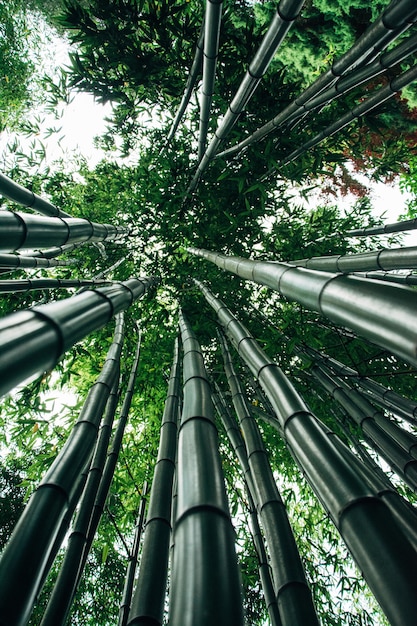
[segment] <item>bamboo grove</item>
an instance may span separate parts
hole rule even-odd
[[[280,102],[281,110],[268,110],[269,120],[250,130],[250,108],[279,51],[311,2],[287,0],[274,4],[272,18],[257,41],[219,122],[217,94],[225,92],[222,29],[239,3],[207,0],[191,46],[194,56],[169,124],[161,133],[156,156],[143,172],[162,187],[164,172],[158,172],[158,159],[190,158],[157,207],[145,204],[139,222],[120,209],[114,221],[88,217],[13,180],[9,172],[0,175],[0,194],[6,200],[0,211],[0,292],[4,301],[0,323],[0,387],[6,412],[5,429],[13,433],[13,406],[40,394],[78,375],[81,399],[71,423],[29,497],[3,551],[0,563],[0,626],[85,624],[152,625],[192,626],[262,624],[285,626],[368,624],[415,626],[417,611],[417,399],[414,380],[417,366],[417,247],[404,245],[401,234],[417,229],[417,218],[377,225],[368,212],[313,234],[306,244],[296,246],[297,219],[290,214],[287,234],[274,208],[295,164],[308,167],[308,157],[334,136],[350,137],[345,130],[389,101],[395,109],[398,93],[417,79],[416,0],[394,0],[358,34],[357,39],[305,88]],[[122,585],[114,585],[118,615],[99,618],[74,613],[88,575],[94,581],[85,594],[94,605],[94,587],[106,589],[113,577],[108,550],[125,553]],[[89,567],[105,523],[115,531],[101,558],[109,577],[105,582]],[[245,239],[253,220],[272,232],[268,245]],[[236,182],[244,201],[226,198],[216,214],[222,183],[231,187]],[[278,255],[273,252],[274,227],[290,243]],[[99,261],[94,276],[79,268],[93,255]],[[164,242],[152,237],[152,228],[167,219]],[[190,155],[178,150],[178,133],[186,134]],[[229,243],[215,229],[226,218]],[[160,17],[168,5],[155,3],[151,8]],[[66,25],[78,4],[68,3]],[[183,221],[187,226],[180,241],[174,240]],[[176,4],[175,20],[189,10]],[[136,483],[135,466],[141,467],[141,484]],[[194,92],[199,86],[199,107],[193,105]],[[120,521],[129,505],[129,524]],[[298,250],[315,252],[302,259]]]

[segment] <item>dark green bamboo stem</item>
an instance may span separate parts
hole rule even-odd
[[[417,425],[417,406],[416,402],[409,399],[386,387],[368,377],[360,375],[358,371],[347,366],[336,359],[313,349],[306,345],[301,348],[298,348],[298,352],[302,358],[306,358],[310,361],[316,361],[323,364],[334,373],[352,380],[356,386],[360,388],[368,394],[373,402],[379,406],[394,413],[401,418],[413,425]]]
[[[6,293],[27,292],[35,290],[42,290],[63,289],[78,288],[84,286],[90,287],[93,286],[100,286],[112,284],[112,281],[100,280],[52,279],[23,279],[21,280],[0,280],[0,293]]]
[[[365,278],[384,281],[391,282],[404,285],[417,286],[417,275],[412,272],[398,274],[398,273],[383,272],[377,271],[367,272],[363,274],[357,274]],[[353,273],[356,275],[356,272]]]
[[[415,456],[415,438],[404,430],[401,434],[398,429],[384,427],[389,423],[363,398],[354,390],[346,390],[334,377],[327,374],[320,367],[312,367],[311,372],[323,386],[345,409],[362,431],[371,445],[412,489],[417,490],[417,462]],[[406,444],[410,446],[411,454],[405,450]]]
[[[417,294],[414,290],[394,285],[389,285],[356,277],[341,275],[295,267],[282,263],[255,261],[238,257],[230,257],[200,249],[189,248],[189,252],[207,259],[222,268],[240,276],[271,288],[291,300],[297,301],[308,309],[319,312],[337,325],[346,326],[365,338],[417,366],[417,317],[415,313],[417,306]]]
[[[355,271],[356,272],[365,272],[373,270],[381,270],[385,271],[403,269],[413,269],[417,268],[417,246],[415,247],[388,249],[382,249],[374,251],[345,255],[336,255],[293,260],[288,262],[292,265],[320,271],[348,273]]]
[[[268,559],[261,530],[259,525],[258,516],[255,503],[252,494],[255,493],[244,440],[235,420],[230,414],[223,395],[218,388],[216,392],[212,394],[213,403],[222,423],[234,451],[239,461],[243,473],[244,479],[245,490],[248,501],[248,507],[251,524],[251,532],[258,561],[258,568],[266,606],[271,624],[271,626],[282,626],[282,622],[280,616],[276,597],[271,576],[271,570]]]
[[[297,17],[305,0],[281,0],[267,32],[263,38],[259,47],[247,70],[245,75],[217,130],[208,147],[200,157],[197,171],[188,189],[186,195],[193,192],[199,180],[218,151],[220,145],[224,142],[255,91],[272,60],[278,48]]]
[[[87,533],[95,499],[103,471],[115,413],[119,398],[118,390],[119,382],[119,376],[117,376],[107,403],[103,421],[101,426],[83,494],[80,500],[78,510],[68,542],[64,558],[60,567],[59,573],[40,626],[61,626],[65,624],[71,608],[76,589],[80,565],[87,537]],[[118,314],[115,338],[121,349],[123,340],[123,314]]]
[[[12,180],[3,174],[0,174],[0,194],[18,204],[27,208],[30,208],[44,215],[52,217],[62,217],[67,218],[72,216],[57,207],[47,200],[46,200]]]
[[[167,145],[172,139],[176,132],[190,100],[197,79],[202,70],[204,36],[204,19],[203,22],[196,48],[194,59],[188,77],[183,96],[178,109],[171,128],[167,138]]]
[[[20,626],[27,622],[42,581],[45,576],[45,566],[49,560],[49,555],[55,544],[55,540],[79,482],[79,478],[89,465],[94,448],[101,418],[111,391],[118,377],[121,346],[118,326],[114,341],[109,350],[101,373],[89,392],[80,415],[63,448],[46,474],[26,507],[3,553],[0,565],[0,613],[4,624]]]
[[[87,534],[87,538],[79,571],[77,584],[78,584],[83,572],[95,535],[98,526],[105,507],[105,503],[109,492],[115,469],[119,455],[123,437],[133,396],[136,377],[139,365],[140,351],[140,336],[139,338],[134,359],[130,372],[128,384],[119,419],[113,439],[110,451],[107,457],[93,509]]]
[[[18,252],[21,256],[29,256],[45,258],[51,259],[71,251],[79,248],[89,243],[84,241],[82,242],[66,244],[61,246],[54,246],[50,248],[45,248],[41,250],[31,250],[29,251],[24,249]]]
[[[251,413],[246,396],[235,372],[228,347],[222,335],[221,342],[225,372],[232,396],[232,400],[244,438],[247,454],[255,489],[254,498],[263,526],[270,556],[275,590],[279,611],[283,626],[297,626],[318,624],[317,618],[309,587],[306,580],[304,570],[283,502],[275,482],[259,429]]]
[[[180,373],[179,340],[175,339],[174,356],[168,388],[168,392],[162,419],[158,455],[153,478],[147,519],[137,582],[128,621],[129,626],[144,625],[152,626],[162,625],[163,620],[168,568],[169,549],[171,532],[171,507],[173,483],[177,445],[177,431],[178,411],[180,399]]]
[[[291,452],[333,520],[381,606],[393,626],[413,626],[417,609],[417,554],[388,509],[335,446],[321,422],[310,412],[294,388],[277,365],[271,361],[246,329],[220,300],[214,296],[204,285],[195,281],[209,303],[217,314],[220,323],[243,359],[270,399]]]
[[[127,308],[132,302],[145,293],[147,289],[157,281],[153,278],[131,279],[130,280],[84,293],[62,300],[5,316],[0,322],[0,341],[2,348],[0,355],[0,393],[4,394],[22,381],[35,374],[52,369],[63,353],[78,341],[93,331],[103,326],[118,312]],[[29,353],[32,359],[26,358]]]
[[[212,99],[214,91],[215,78],[219,43],[222,12],[222,0],[207,0],[204,28],[203,71],[203,76],[200,103],[200,118],[198,148],[198,159],[201,160],[205,151],[206,142]]]
[[[7,252],[15,251],[22,248],[33,249],[54,246],[62,246],[68,243],[74,243],[112,240],[128,234],[127,229],[109,224],[98,224],[86,219],[53,217],[44,217],[21,213],[14,213],[7,211],[0,211],[0,250]]]
[[[303,116],[309,102],[334,84],[340,77],[344,77],[347,73],[371,62],[379,52],[385,48],[412,24],[416,18],[416,11],[413,0],[393,0],[378,19],[364,32],[347,52],[333,61],[331,67],[317,78],[304,92],[282,111],[247,138],[223,153],[221,156],[231,155],[260,140],[270,133],[289,121],[293,122]]]
[[[60,260],[54,259],[50,259],[34,256],[16,254],[0,253],[0,267],[7,268],[15,268],[19,269],[32,268],[44,268],[61,266],[63,267],[76,265],[80,262],[75,259]]]
[[[406,220],[393,223],[385,224],[378,226],[371,226],[355,229],[345,231],[344,236],[349,237],[355,237],[370,236],[408,231],[417,229],[417,218]],[[415,43],[416,47],[417,43]]]
[[[218,448],[217,431],[214,423],[211,390],[207,377],[199,344],[184,316],[180,313],[180,326],[184,355],[183,362],[184,402],[178,444],[178,493],[177,514],[174,533],[175,547],[171,580],[170,611],[169,623],[173,626],[213,626],[239,626],[243,624],[242,604],[234,543],[234,531],[231,523]]]
[[[139,548],[144,524],[147,501],[146,497],[147,495],[148,485],[146,480],[143,485],[139,507],[139,510],[136,524],[133,544],[131,552],[129,554],[129,560],[125,580],[122,598],[119,611],[118,626],[126,626],[128,619],[134,584],[134,580],[138,559]]]

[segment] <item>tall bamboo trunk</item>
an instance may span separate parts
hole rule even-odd
[[[146,495],[147,496],[148,485],[146,480],[143,485],[139,507],[138,515],[135,528],[134,539],[132,549],[129,555],[129,560],[125,580],[122,598],[119,611],[118,626],[126,626],[128,619],[134,585],[134,581],[138,560],[138,556],[144,523],[147,503]]]
[[[417,294],[414,290],[360,278],[294,267],[281,263],[254,261],[238,257],[230,257],[200,249],[189,248],[189,252],[207,259],[222,268],[240,276],[271,288],[291,300],[297,301],[308,309],[317,311],[338,325],[350,328],[360,335],[412,364],[417,366],[417,318],[415,314],[417,306]]]
[[[111,284],[111,281],[99,280],[58,279],[54,279],[33,279],[11,280],[0,280],[0,293],[8,293],[27,292],[37,290],[67,289],[83,287],[102,286],[107,284]]]
[[[134,595],[127,623],[131,626],[138,624],[153,626],[163,623],[164,605],[165,601],[171,527],[171,507],[173,483],[177,445],[177,432],[178,410],[180,399],[180,375],[179,342],[176,338],[166,403],[162,419],[158,455],[153,478],[147,519],[141,555],[139,572]]]
[[[42,198],[36,194],[15,182],[3,174],[0,174],[0,194],[5,197],[20,205],[38,212],[44,215],[52,217],[70,217],[72,216],[60,209],[47,200]]]
[[[213,403],[219,416],[234,451],[238,459],[243,473],[244,479],[245,490],[248,501],[248,506],[251,524],[251,532],[258,561],[258,569],[266,606],[271,624],[271,626],[282,626],[282,623],[279,611],[272,580],[270,567],[262,533],[259,525],[258,516],[255,503],[252,496],[255,491],[248,461],[245,443],[236,422],[229,413],[223,394],[218,389],[217,392],[212,394]]]
[[[68,542],[65,554],[50,598],[40,626],[61,626],[65,624],[71,608],[79,577],[80,565],[87,538],[87,533],[96,496],[99,486],[105,462],[115,413],[119,398],[118,390],[119,384],[119,376],[118,374],[108,400],[102,425],[101,425],[98,438],[84,491],[80,500],[77,514]],[[117,315],[115,341],[122,349],[124,327],[124,319],[122,313]]]
[[[218,298],[214,297],[204,285],[195,281],[209,303],[217,314],[219,321],[237,349],[239,354],[259,381],[272,404],[292,454],[334,522],[382,608],[393,626],[414,626],[417,612],[417,554],[386,506],[340,452],[327,434],[328,430],[308,409],[279,367],[271,361],[245,328]]]
[[[232,400],[244,438],[250,468],[255,490],[254,499],[257,506],[264,530],[271,561],[274,585],[280,615],[283,626],[317,625],[318,621],[310,591],[285,508],[272,473],[260,431],[250,411],[247,400],[234,369],[228,347],[223,337],[220,337],[226,375],[232,396]]]
[[[188,323],[181,313],[180,318],[181,337],[184,351],[183,365],[184,403],[178,441],[178,501],[174,535],[175,545],[171,584],[169,621],[172,626],[213,626],[239,626],[243,624],[242,605],[239,578],[234,547],[234,531],[231,523],[218,448],[217,431],[214,423],[210,389],[199,345]]]
[[[109,350],[101,373],[89,392],[80,415],[63,448],[46,474],[26,507],[3,553],[0,565],[0,615],[7,626],[19,626],[26,624],[42,582],[46,576],[45,567],[49,560],[49,556],[55,545],[55,540],[79,483],[79,479],[90,463],[96,440],[101,418],[111,391],[118,377],[121,346],[118,331]]]
[[[0,394],[5,394],[18,384],[35,374],[52,369],[62,354],[78,341],[93,331],[105,325],[116,313],[129,307],[132,302],[142,295],[156,282],[154,278],[133,279],[107,287],[83,293],[64,300],[34,307],[27,311],[22,311],[10,314],[0,320],[0,342],[2,349],[0,356]],[[26,358],[29,352],[31,359]]]
[[[6,211],[0,211],[0,250],[7,252],[15,251],[24,248],[33,249],[54,246],[62,246],[69,243],[77,243],[87,241],[99,241],[116,239],[122,235],[128,234],[127,229],[107,224],[98,224],[86,219],[53,217],[44,217]]]

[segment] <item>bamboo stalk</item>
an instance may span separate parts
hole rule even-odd
[[[5,268],[15,268],[19,269],[34,268],[62,267],[73,266],[79,264],[78,259],[72,259],[62,260],[43,258],[36,256],[30,256],[14,254],[0,253],[0,267]]]
[[[4,394],[18,384],[35,374],[52,369],[62,354],[78,341],[93,331],[103,326],[118,312],[125,309],[155,283],[155,279],[146,277],[141,279],[133,279],[120,283],[90,291],[59,301],[34,307],[30,310],[17,312],[6,316],[0,320],[0,393]],[[31,358],[26,358],[29,353]]]
[[[148,486],[146,480],[143,485],[135,531],[133,545],[131,553],[129,555],[129,561],[125,579],[123,593],[119,611],[118,626],[126,626],[128,618],[134,584],[134,580],[137,564],[141,537],[144,524],[147,501],[146,498]]]
[[[417,425],[417,403],[380,384],[368,377],[361,376],[358,372],[326,354],[320,353],[314,350],[308,346],[304,346],[300,351],[301,357],[304,353],[310,360],[318,359],[319,362],[323,362],[329,369],[337,374],[351,378],[357,386],[364,390],[378,406],[386,409],[413,425]]]
[[[412,247],[389,249],[380,249],[375,251],[344,255],[335,255],[293,260],[288,262],[292,265],[320,271],[348,273],[355,271],[356,272],[366,272],[372,270],[381,270],[385,271],[403,269],[417,269],[417,246]]]
[[[333,61],[331,67],[317,78],[304,92],[282,111],[271,120],[258,129],[247,138],[218,156],[229,156],[260,140],[289,120],[293,122],[303,116],[305,111],[305,106],[308,102],[333,85],[335,81],[356,68],[361,67],[371,62],[380,51],[384,49],[411,25],[416,20],[416,11],[412,0],[393,0],[378,19],[364,32],[347,52]]]
[[[115,433],[113,439],[111,447],[106,460],[99,487],[94,504],[82,558],[78,574],[77,585],[78,585],[84,570],[87,558],[94,540],[96,531],[104,510],[106,501],[110,488],[119,455],[123,437],[134,392],[134,388],[139,364],[141,340],[139,335],[135,355],[131,369],[127,388]]]
[[[417,229],[417,218],[407,220],[376,226],[371,226],[355,229],[348,230],[345,232],[345,236],[350,237],[355,237],[370,236],[400,232],[404,232]],[[417,49],[417,39],[414,43]]]
[[[367,272],[363,274],[358,274],[354,271],[353,274],[365,278],[390,282],[410,286],[417,286],[417,275],[412,272],[405,274],[401,274],[385,272],[374,271],[372,272]]]
[[[257,378],[271,402],[291,452],[333,520],[379,603],[393,626],[414,626],[417,609],[416,581],[417,577],[417,556],[410,543],[393,518],[389,510],[335,446],[327,433],[328,429],[310,412],[282,371],[264,352],[246,329],[227,308],[222,301],[217,298],[201,283],[194,281],[218,316],[218,320],[252,373]]]
[[[49,562],[49,555],[55,546],[55,538],[59,533],[65,514],[70,507],[73,495],[77,489],[80,476],[89,465],[93,451],[101,418],[109,396],[119,373],[120,346],[119,328],[109,350],[101,373],[89,392],[80,415],[63,448],[45,475],[26,507],[3,553],[0,565],[0,613],[4,622],[10,626],[23,624],[27,622],[38,592],[46,574],[45,567]]]
[[[338,325],[349,328],[359,335],[395,354],[413,365],[417,365],[417,320],[415,312],[417,307],[417,293],[411,289],[362,278],[293,267],[286,264],[257,261],[235,257],[230,257],[196,248],[188,248],[190,253],[207,259],[222,268],[240,276],[271,288],[291,300],[296,300],[308,309],[317,311]]]
[[[305,0],[281,0],[267,32],[264,36],[260,45],[229,107],[208,147],[201,156],[197,171],[187,191],[186,195],[193,192],[197,185],[199,180],[218,150],[220,145],[224,142],[255,91],[272,60],[276,52],[300,11]]]
[[[103,471],[115,413],[119,398],[118,393],[120,366],[107,402],[103,422],[100,428],[84,491],[80,500],[78,510],[68,542],[65,554],[50,598],[41,622],[41,626],[63,626],[67,620],[75,594],[79,577],[79,571],[83,553],[87,539],[87,534],[95,499],[99,486]],[[122,348],[124,331],[124,320],[123,313],[118,313],[116,320],[116,330],[113,345],[118,345],[118,360],[120,360],[120,353]]]
[[[160,438],[157,462],[155,467],[150,496],[150,500],[137,582],[128,619],[125,623],[131,626],[145,623],[162,625],[168,572],[168,564],[171,529],[171,506],[177,444],[177,431],[178,411],[180,399],[180,375],[179,342],[177,337],[175,342],[173,363],[171,371],[166,402],[161,424]]]
[[[310,589],[306,580],[304,570],[284,505],[275,482],[259,429],[250,411],[247,400],[234,369],[228,347],[223,337],[220,338],[226,375],[232,396],[232,400],[244,438],[250,470],[255,489],[253,496],[261,518],[270,555],[274,586],[279,612],[283,626],[301,626],[307,624],[318,624]]]
[[[115,239],[128,233],[127,229],[109,224],[98,224],[86,219],[36,216],[22,213],[14,213],[7,211],[0,211],[0,250],[8,252],[24,248],[32,249],[53,246],[62,246],[68,243],[78,243],[86,241],[90,242]]]
[[[183,96],[167,138],[167,145],[172,139],[176,132],[190,100],[193,90],[199,74],[202,70],[204,35],[204,19],[203,22],[197,44],[194,58],[187,80]]]
[[[0,293],[6,293],[27,292],[35,290],[42,290],[63,289],[78,288],[86,285],[87,287],[108,285],[112,284],[112,281],[98,280],[59,279],[23,279],[21,280],[0,280]]]
[[[243,473],[244,479],[245,492],[248,500],[248,508],[251,524],[251,533],[258,561],[258,569],[266,606],[271,624],[271,626],[282,626],[280,615],[271,576],[271,570],[268,559],[261,530],[259,525],[258,516],[255,503],[252,494],[255,493],[244,440],[235,420],[231,416],[224,398],[224,394],[217,388],[216,393],[212,393],[212,398],[214,406],[221,420],[234,452],[238,459]]]
[[[377,451],[402,479],[413,489],[417,490],[417,464],[415,450],[416,443],[415,439],[410,433],[402,432],[391,423],[391,428],[387,426],[389,423],[355,390],[343,387],[339,381],[325,372],[318,366],[311,369],[312,374],[323,386],[344,408],[354,421],[361,429],[373,448]]]
[[[199,128],[198,157],[199,161],[202,159],[205,149],[212,99],[214,88],[219,42],[223,0],[207,0],[206,6],[204,39],[203,62],[203,78],[200,102],[200,121]]]
[[[60,217],[69,218],[71,215],[63,211],[48,201],[35,194],[12,180],[3,174],[0,174],[0,194],[16,203],[25,207],[30,208],[44,215],[52,217]]]
[[[184,402],[178,444],[178,498],[174,537],[175,542],[174,559],[171,580],[170,609],[169,621],[172,626],[213,626],[237,626],[243,624],[243,619],[239,580],[234,545],[234,531],[231,523],[218,449],[217,432],[214,422],[210,388],[199,345],[187,321],[181,312],[179,321],[184,352],[183,364]]]

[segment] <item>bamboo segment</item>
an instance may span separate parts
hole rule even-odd
[[[184,316],[180,313],[180,327],[184,353],[183,364],[184,400],[178,446],[178,485],[177,514],[174,533],[175,548],[171,582],[169,623],[173,626],[213,626],[237,626],[243,624],[242,604],[234,543],[234,534],[229,512],[218,449],[217,432],[214,422],[210,388],[198,342]]]
[[[255,490],[253,496],[258,509],[264,530],[270,556],[275,590],[279,612],[283,626],[298,626],[319,624],[317,618],[310,591],[285,508],[275,482],[259,429],[250,412],[247,400],[234,369],[226,341],[221,337],[221,344],[226,375],[232,395],[232,400],[244,438],[250,470]]]
[[[263,538],[259,524],[255,503],[251,493],[255,493],[245,445],[241,432],[236,422],[229,413],[223,394],[217,388],[217,392],[212,394],[213,403],[223,425],[235,453],[238,458],[245,479],[244,483],[249,505],[248,507],[250,516],[251,526],[251,532],[258,560],[258,569],[271,626],[282,626],[281,620],[276,599],[271,576],[271,569],[268,560]]]
[[[99,433],[84,491],[80,500],[77,514],[69,537],[66,551],[50,598],[40,626],[62,626],[66,623],[77,587],[84,548],[87,540],[87,534],[95,499],[99,486],[103,471],[115,413],[119,398],[118,390],[119,382],[119,371],[108,399],[103,421]],[[117,343],[121,352],[124,330],[124,322],[123,313],[119,313],[116,319],[116,328],[114,344]]]
[[[370,236],[408,231],[417,229],[417,218],[378,226],[372,226],[348,230],[344,234],[345,237],[355,237]],[[417,39],[415,44],[417,48]]]
[[[417,425],[417,403],[376,382],[368,377],[361,376],[358,372],[335,359],[325,354],[319,353],[308,346],[304,346],[300,351],[301,355],[306,354],[310,360],[318,360],[319,363],[324,363],[327,368],[336,373],[353,379],[354,383],[368,394],[373,402],[379,406],[394,413],[406,421],[413,425]]]
[[[0,268],[15,268],[19,269],[34,268],[64,267],[77,265],[79,261],[75,259],[60,260],[44,258],[36,256],[22,255],[14,254],[0,253]]]
[[[164,607],[168,569],[169,548],[171,531],[171,507],[177,443],[177,431],[178,411],[180,400],[180,376],[179,341],[176,339],[166,402],[161,424],[160,438],[157,462],[155,468],[151,491],[150,500],[137,582],[128,620],[125,622],[131,626],[142,624],[162,625],[163,621]]]
[[[125,579],[123,594],[119,612],[118,626],[126,626],[129,614],[134,583],[134,579],[136,570],[140,543],[145,517],[147,488],[147,483],[145,480],[142,490],[137,521],[136,524],[133,545],[131,553],[129,555],[129,561]]]
[[[333,85],[335,81],[350,71],[370,63],[380,51],[384,49],[412,24],[417,18],[415,5],[412,0],[393,0],[378,19],[365,31],[347,52],[333,62],[329,70],[320,75],[301,95],[271,120],[248,137],[219,156],[231,155],[260,140],[289,120],[293,122],[303,116],[305,111],[305,106],[308,102]]]
[[[128,234],[127,229],[107,224],[98,224],[85,219],[50,217],[44,217],[6,211],[0,211],[0,250],[8,252],[24,248],[30,249],[54,246],[62,246],[68,243],[78,243],[86,241],[99,241],[116,239],[122,235]]]
[[[207,259],[222,268],[240,276],[271,288],[291,300],[297,301],[308,309],[317,311],[338,325],[350,328],[355,332],[412,364],[417,366],[417,293],[411,289],[352,276],[348,276],[289,266],[283,263],[259,262],[239,257],[229,257],[202,249],[188,248],[190,253]]]
[[[365,278],[390,282],[410,286],[417,286],[417,275],[412,272],[406,274],[402,273],[401,274],[395,273],[383,272],[375,271],[373,272],[367,272],[363,274],[358,274],[355,272],[352,274]]]
[[[30,208],[44,215],[52,217],[57,217],[70,218],[71,216],[54,205],[31,191],[16,183],[3,174],[0,174],[0,194],[16,203],[25,207]]]
[[[148,288],[155,284],[155,279],[146,277],[141,279],[133,279],[108,287],[82,293],[60,301],[34,307],[29,310],[10,314],[0,320],[0,394],[5,394],[15,386],[33,375],[53,368],[62,354],[78,341],[93,331],[103,326],[117,313],[129,307],[132,302],[145,293]],[[31,358],[26,358],[29,353]]]
[[[277,365],[271,361],[245,328],[218,298],[214,297],[208,289],[198,281],[194,281],[216,313],[220,323],[253,374],[259,381],[272,404],[291,452],[333,520],[378,601],[393,626],[413,626],[417,609],[417,555],[405,535],[396,523],[389,510],[341,453],[328,435],[328,431],[307,408],[291,384]]]
[[[119,419],[114,436],[111,448],[106,460],[102,476],[92,512],[82,559],[79,570],[77,584],[78,584],[82,575],[91,546],[93,542],[96,531],[102,515],[113,477],[119,454],[133,396],[135,383],[139,364],[141,342],[139,337],[137,344],[134,360],[130,372],[128,384]]]
[[[367,437],[373,447],[412,489],[417,490],[416,438],[411,434],[401,430],[382,416],[355,390],[344,387],[338,380],[324,372],[319,366],[311,368],[312,373],[323,386],[344,408]]]
[[[365,272],[373,270],[381,270],[385,271],[403,269],[417,269],[417,246],[412,247],[391,249],[382,249],[374,251],[347,255],[337,255],[318,257],[313,257],[309,259],[301,259],[289,261],[291,265],[322,271],[347,273],[354,272]]]
[[[224,142],[258,86],[277,50],[300,11],[305,0],[281,0],[267,32],[264,37],[230,105],[206,151],[201,156],[197,171],[187,191],[187,195],[193,192],[201,177],[218,150],[220,145]]]
[[[0,293],[7,293],[26,292],[36,290],[67,289],[85,286],[89,287],[94,286],[112,285],[112,281],[98,280],[56,279],[25,279],[23,280],[0,280]]]
[[[198,159],[201,160],[205,151],[206,142],[212,99],[214,88],[219,42],[222,11],[222,0],[207,0],[206,6],[203,61],[203,81],[200,102],[200,120],[198,150]]]
[[[182,99],[167,138],[167,144],[172,140],[178,128],[180,122],[191,98],[192,92],[198,76],[202,70],[204,34],[204,20],[203,22],[198,41],[194,58],[187,81]]]
[[[0,565],[0,613],[3,622],[9,626],[26,624],[41,585],[46,575],[45,567],[49,560],[49,554],[55,546],[55,539],[59,532],[64,517],[71,503],[74,492],[78,489],[79,478],[89,465],[93,451],[101,418],[109,396],[119,374],[119,364],[121,348],[120,325],[118,326],[114,341],[109,350],[101,373],[89,392],[79,417],[64,446],[31,498],[22,515],[3,553]]]

